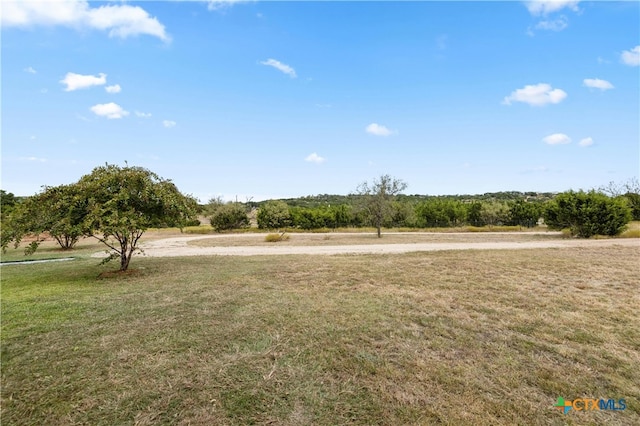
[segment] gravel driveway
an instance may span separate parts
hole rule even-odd
[[[604,239],[590,240],[564,239],[540,241],[473,242],[445,242],[423,243],[391,244],[341,245],[329,245],[289,246],[276,243],[270,246],[241,246],[201,247],[187,244],[191,241],[206,239],[245,237],[249,234],[231,234],[233,235],[193,236],[169,238],[147,242],[141,245],[145,256],[156,257],[202,256],[218,255],[225,256],[282,255],[300,254],[323,255],[350,254],[385,254],[427,251],[460,250],[499,250],[561,248],[574,247],[604,247],[619,246],[640,248],[640,239]],[[97,253],[92,256],[99,257],[104,256],[104,253]]]

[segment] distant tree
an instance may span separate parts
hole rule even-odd
[[[13,208],[16,204],[16,199],[13,193],[7,192],[4,190],[0,190],[0,212],[3,217],[9,213],[10,213]]]
[[[406,189],[407,184],[401,180],[394,178],[389,175],[381,175],[370,183],[366,182],[359,185],[357,192],[363,202],[362,206],[368,220],[377,230],[377,236],[381,239],[381,227],[392,211],[391,203],[398,194]]]
[[[219,205],[213,212],[210,217],[211,226],[217,231],[236,229],[248,227],[249,225],[249,220],[245,206],[240,203],[230,202],[230,203]]]
[[[546,204],[544,214],[545,223],[552,229],[569,229],[572,235],[585,238],[595,235],[605,235],[612,236],[617,235],[624,229],[626,224],[631,220],[631,212],[626,202],[620,198],[613,198],[596,191],[585,192],[581,191],[577,192],[569,191],[559,194]]]
[[[257,215],[257,219],[258,227],[262,229],[280,229],[291,225],[291,218],[288,205],[282,201],[268,201],[259,208]]]
[[[84,233],[83,222],[86,212],[86,201],[79,194],[76,187],[72,185],[62,185],[53,187],[45,187],[42,192],[28,198],[14,208],[6,223],[6,230],[9,234],[3,238],[3,250],[11,240],[17,248],[23,237],[27,235],[35,236],[35,240],[26,248],[25,253],[29,254],[36,250],[42,240],[40,236],[45,233],[53,237],[63,250],[71,250]]]
[[[333,213],[335,221],[335,226],[340,227],[345,227],[351,225],[353,222],[352,205],[340,204],[342,205],[332,206],[331,209]]]
[[[638,179],[634,177],[621,184],[611,182],[607,185],[599,188],[598,191],[603,193],[609,196],[618,198],[623,197],[626,201],[631,209],[632,216],[633,220],[640,220],[640,183]]]
[[[507,224],[511,225],[529,227],[535,227],[542,214],[542,206],[538,203],[528,202],[521,199],[509,203],[509,215]]]
[[[509,209],[507,205],[501,202],[484,202],[480,213],[483,222],[487,225],[491,226],[504,224],[508,221]]]
[[[482,215],[482,203],[475,200],[474,202],[467,204],[467,220],[470,225],[480,227],[485,225]]]

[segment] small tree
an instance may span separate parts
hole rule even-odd
[[[4,190],[0,190],[0,214],[3,218],[7,216],[13,209],[16,204],[16,199],[13,193],[7,192]]]
[[[582,191],[578,192],[569,191],[558,195],[546,204],[544,213],[545,223],[552,229],[569,229],[572,235],[585,238],[595,235],[606,235],[611,236],[618,235],[631,219],[630,209],[625,201],[619,198],[611,198],[601,193],[593,191],[586,193]]]
[[[247,215],[246,209],[241,203],[228,203],[226,204],[218,205],[213,212],[210,218],[210,222],[213,228],[218,231],[249,227],[249,219]]]
[[[633,220],[640,220],[640,181],[634,177],[621,184],[611,182],[607,185],[598,189],[598,191],[603,193],[611,197],[620,198],[624,198],[630,207]]]
[[[259,208],[257,215],[257,221],[259,229],[280,229],[290,225],[291,223],[291,218],[288,205],[283,201],[268,201]]]
[[[381,238],[381,227],[392,211],[391,203],[399,193],[406,189],[407,184],[401,180],[394,178],[389,175],[382,175],[378,178],[374,179],[371,183],[365,182],[359,185],[357,192],[363,202],[363,209],[369,222],[376,227],[378,238]]]
[[[509,204],[509,218],[507,224],[512,225],[531,227],[535,227],[537,224],[539,219],[542,215],[542,209],[539,203],[528,202],[523,200],[517,200]]]
[[[34,251],[42,240],[39,238],[40,234],[47,233],[54,238],[63,250],[71,250],[83,234],[83,221],[86,214],[86,201],[79,195],[76,187],[72,185],[62,185],[54,187],[47,187],[40,193],[28,198],[14,208],[6,223],[7,236],[3,238],[3,249],[12,240],[17,247],[25,235],[36,235],[36,240],[31,243],[25,251],[28,255]]]
[[[180,227],[195,216],[195,200],[180,193],[177,188],[171,181],[163,179],[149,170],[139,167],[108,165],[96,168],[89,174],[84,176],[75,184],[87,203],[87,214],[83,223],[86,235],[94,237],[107,246],[112,252],[107,260],[120,258],[120,271],[127,271],[132,255],[139,250],[138,243],[144,232],[151,227],[175,226]]]
[[[504,203],[500,202],[482,202],[482,208],[480,214],[483,222],[491,227],[495,225],[500,225],[508,221],[509,209]]]

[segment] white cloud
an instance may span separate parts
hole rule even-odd
[[[621,55],[621,61],[625,64],[631,66],[640,66],[640,45],[639,45],[627,51],[624,51]]]
[[[366,132],[373,135],[378,136],[385,136],[385,137],[390,135],[395,132],[382,125],[380,125],[376,123],[370,123],[365,129]]]
[[[568,21],[566,17],[562,16],[560,18],[553,20],[545,20],[541,21],[536,24],[535,29],[542,30],[554,31],[558,32],[564,30],[568,25]]]
[[[579,146],[584,147],[588,147],[593,145],[594,143],[593,139],[590,137],[586,137],[588,138],[581,139],[579,143]]]
[[[24,71],[31,74],[35,74],[38,72],[32,67],[30,66],[26,68],[25,67]]]
[[[113,94],[121,92],[121,86],[118,84],[114,84],[116,85],[113,85],[105,87],[106,92],[109,93]]]
[[[554,12],[567,8],[575,12],[579,11],[578,5],[581,0],[531,0],[525,2],[525,5],[531,14],[535,16],[543,15],[547,15]]]
[[[612,89],[615,87],[608,81],[599,79],[595,78],[597,79],[584,79],[583,82],[584,86],[591,88],[599,89],[603,91],[606,90]]]
[[[143,118],[149,118],[153,115],[150,113],[146,113],[138,111],[135,111],[135,115],[138,117]]]
[[[175,127],[177,123],[175,121],[169,120],[163,120],[163,122],[162,123],[165,128],[170,128]]]
[[[567,144],[571,143],[571,138],[565,134],[561,133],[557,133],[546,136],[542,140],[543,142],[549,145],[556,145]]]
[[[37,162],[44,163],[48,161],[48,159],[44,158],[36,157],[33,156],[29,157],[20,157],[20,159],[24,161]]]
[[[106,84],[106,74],[101,73],[97,76],[89,75],[82,75],[70,72],[66,74],[64,79],[59,82],[68,86],[63,90],[68,91],[73,91],[79,89],[87,88],[93,86],[102,85]]]
[[[522,102],[534,106],[542,106],[548,104],[555,104],[559,103],[567,97],[567,93],[560,89],[554,89],[548,84],[544,83],[540,83],[536,85],[526,85],[523,89],[518,89],[513,92],[503,100],[503,104],[507,105],[511,105],[511,102]]]
[[[545,173],[550,171],[550,169],[546,166],[535,166],[537,167],[533,167],[522,170],[521,174],[522,173],[524,174],[541,173]]]
[[[51,26],[59,25],[77,29],[90,28],[107,31],[110,37],[117,37],[124,38],[144,34],[154,36],[166,41],[170,40],[163,25],[155,18],[151,17],[142,7],[123,4],[117,5],[105,5],[98,7],[91,7],[87,0],[70,1],[66,0],[50,0],[46,1],[2,1],[1,26],[16,27]]]
[[[269,59],[266,61],[259,62],[264,65],[273,67],[284,73],[288,75],[292,78],[296,78],[297,77],[296,73],[294,69],[288,65],[281,63],[281,62],[274,59]]]
[[[314,152],[306,157],[305,160],[306,162],[310,162],[318,164],[320,164],[326,161],[326,158],[320,156],[316,153]]]
[[[224,9],[230,7],[235,4],[244,3],[248,2],[250,0],[208,0],[208,10],[212,10],[211,11]]]
[[[109,119],[119,119],[130,114],[121,107],[113,102],[105,104],[98,104],[91,107],[90,110],[99,116],[105,117]]]

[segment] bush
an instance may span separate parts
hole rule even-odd
[[[211,226],[217,231],[228,230],[249,227],[249,219],[247,215],[246,209],[241,203],[227,203],[216,207],[210,218]]]
[[[568,229],[572,236],[587,238],[596,235],[603,235],[612,236],[620,234],[631,219],[630,209],[625,201],[618,198],[611,198],[601,193],[593,191],[586,193],[582,191],[578,192],[569,191],[558,195],[545,206],[544,218],[547,225],[552,229]]]
[[[265,242],[275,242],[286,241],[290,239],[289,235],[284,233],[275,233],[267,234],[265,237]]]
[[[291,223],[291,219],[288,205],[282,201],[269,201],[260,207],[257,214],[258,227],[262,229],[280,229],[289,226]]]
[[[185,226],[194,227],[199,226],[201,225],[200,221],[196,218],[191,218],[193,219],[190,219],[185,222]]]

